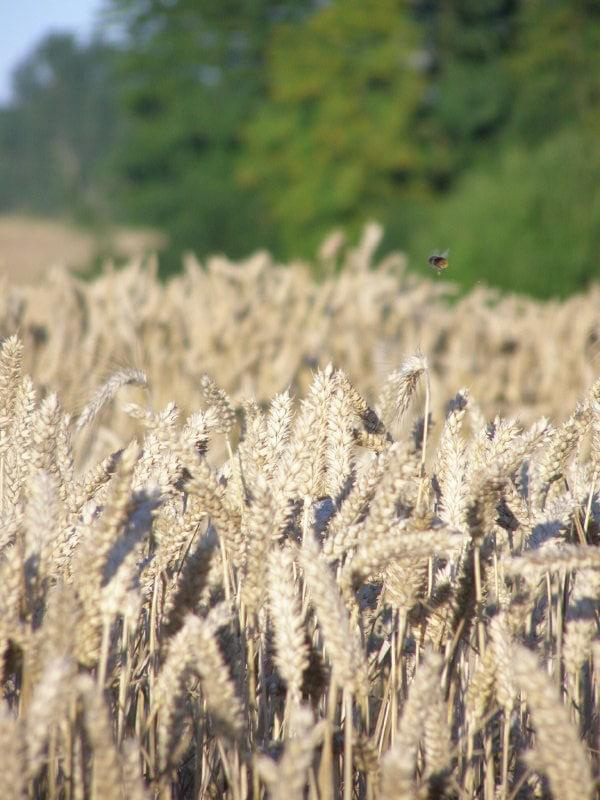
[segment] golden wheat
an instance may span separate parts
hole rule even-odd
[[[594,383],[598,293],[548,305],[476,292],[448,306],[442,288],[405,275],[397,258],[370,270],[379,230],[370,227],[357,250],[346,252],[346,269],[317,285],[302,266],[277,267],[263,254],[241,265],[213,258],[205,270],[190,259],[185,274],[161,286],[150,269],[135,265],[86,285],[60,272],[34,288],[8,289],[0,308],[0,451],[0,648],[2,675],[0,795],[4,798],[221,798],[225,800],[427,798],[589,798],[598,797],[600,509],[598,485],[599,382]],[[397,361],[388,376],[378,374],[377,353]],[[569,358],[559,359],[553,348],[568,330]],[[60,319],[48,310],[61,302]]]

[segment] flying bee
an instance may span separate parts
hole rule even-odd
[[[440,274],[447,268],[449,264],[448,259],[449,251],[447,250],[442,253],[434,253],[428,258],[428,262],[432,267],[436,269],[437,273]]]

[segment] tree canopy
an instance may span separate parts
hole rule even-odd
[[[109,198],[110,179],[104,168],[106,156],[117,144],[121,125],[114,87],[111,78],[113,50],[100,40],[83,45],[70,34],[51,34],[43,39],[30,55],[16,70],[13,77],[14,99],[10,106],[0,109],[0,210],[26,210],[42,213],[54,213],[68,210],[80,217],[98,216],[105,213]]]
[[[419,33],[411,18],[399,12],[398,0],[351,0],[328,4],[299,23],[281,25],[273,36],[268,53],[269,97],[245,127],[245,147],[240,160],[239,179],[261,197],[269,209],[285,250],[294,252],[301,241],[303,250],[314,250],[319,239],[334,225],[356,226],[365,217],[382,215],[398,193],[409,192],[418,184],[423,168],[422,152],[414,128],[424,89]]]
[[[245,126],[265,97],[265,51],[272,27],[284,19],[297,19],[311,4],[295,0],[275,5],[268,0],[179,0],[170,3],[115,0],[112,10],[127,35],[119,66],[122,108],[128,121],[127,134],[117,157],[117,170],[122,179],[125,206],[137,221],[168,228],[176,259],[184,249],[206,253],[217,249],[236,257],[268,243],[268,228],[263,223],[266,212],[255,195],[245,190],[235,176]]]

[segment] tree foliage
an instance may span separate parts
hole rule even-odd
[[[490,148],[479,153],[450,194],[432,209],[430,230],[453,245],[458,278],[467,286],[480,279],[505,288],[531,292],[540,296],[563,295],[582,288],[598,274],[595,254],[600,243],[600,207],[597,188],[600,177],[600,156],[597,145],[600,135],[600,2],[535,0],[520,5],[514,20],[513,43],[504,57],[504,71],[511,85],[508,113],[497,129]],[[424,230],[418,236],[423,247]]]
[[[264,96],[265,78],[264,54],[269,31],[278,19],[297,16],[308,3],[294,0],[278,4],[278,15],[270,0],[179,0],[169,3],[156,1],[114,0],[113,11],[127,35],[120,65],[122,102],[128,124],[127,135],[117,158],[117,169],[123,180],[124,203],[136,220],[168,229],[176,258],[183,249],[194,249],[202,253],[222,250],[237,256],[265,243],[264,210],[253,195],[242,188],[234,177],[242,140],[243,127]]]
[[[111,76],[113,49],[99,40],[83,45],[69,34],[51,34],[44,39],[16,70],[13,79],[14,99],[10,105],[0,110],[0,210],[23,209],[43,213],[70,212],[82,216],[101,213],[107,204],[108,177],[103,167],[106,155],[117,143],[120,126]]]
[[[423,169],[422,154],[414,130],[415,118],[424,90],[418,31],[398,0],[349,0],[327,4],[300,23],[281,26],[273,36],[268,54],[269,98],[246,127],[246,145],[239,173],[240,179],[262,197],[272,214],[287,251],[313,249],[320,237],[331,227],[340,223],[352,229],[367,216],[380,216],[396,194],[413,190]]]

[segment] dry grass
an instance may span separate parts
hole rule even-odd
[[[594,383],[595,294],[550,307],[508,298],[490,309],[478,294],[447,308],[434,285],[417,283],[390,266],[368,270],[373,228],[358,251],[347,255],[349,270],[317,287],[302,268],[275,268],[261,255],[243,268],[215,259],[204,272],[197,265],[165,287],[136,265],[86,286],[61,273],[35,289],[8,291],[0,315],[5,337],[0,354],[0,642],[4,699],[0,707],[0,797],[5,798],[277,798],[283,800],[434,798],[591,798],[597,796],[600,670],[598,607],[600,580],[600,382]],[[420,339],[420,348],[380,378],[372,360],[379,346],[393,357]],[[561,356],[554,348],[566,329],[571,343]]]
[[[0,274],[14,283],[31,283],[43,277],[51,267],[59,265],[71,269],[83,270],[89,266],[100,252],[109,250],[124,258],[133,258],[162,246],[162,237],[152,231],[123,228],[107,231],[101,238],[62,221],[12,214],[0,216]]]

